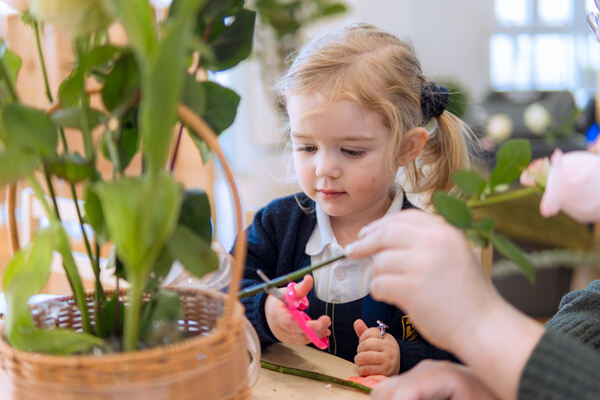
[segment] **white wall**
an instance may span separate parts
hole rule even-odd
[[[463,84],[475,99],[481,98],[489,88],[488,67],[488,41],[493,21],[493,0],[345,0],[352,10],[343,17],[310,27],[306,32],[306,37],[353,22],[367,22],[383,28],[412,43],[421,61],[425,74],[431,78],[442,77],[451,77]],[[223,135],[222,143],[236,171],[236,177],[246,208],[256,208],[264,206],[272,199],[294,192],[297,188],[286,182],[286,161],[282,159],[282,146],[276,144],[281,134],[278,117],[274,112],[267,93],[261,84],[258,63],[251,60],[234,69],[226,78],[226,84],[240,93],[242,97],[236,120],[231,130]],[[226,245],[233,239],[221,230],[223,236],[219,239]],[[227,199],[222,199],[221,204],[227,203]]]

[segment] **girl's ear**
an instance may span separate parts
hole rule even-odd
[[[408,131],[403,136],[400,151],[398,155],[398,165],[403,166],[415,160],[420,154],[428,138],[428,133],[426,129],[422,127],[415,127]]]

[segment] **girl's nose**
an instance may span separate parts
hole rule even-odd
[[[341,168],[335,157],[325,153],[323,153],[317,157],[315,161],[315,175],[318,177],[325,177],[338,178],[341,174]]]

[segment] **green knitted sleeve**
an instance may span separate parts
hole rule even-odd
[[[561,302],[559,310],[555,316],[547,322],[546,327],[549,330],[559,331],[577,339],[587,345],[597,350],[600,350],[600,280],[596,280],[589,285],[584,289],[571,292],[564,296]]]
[[[590,351],[589,347],[563,333],[547,330],[533,351],[525,367],[519,383],[518,399],[522,400],[545,399],[565,400],[569,399],[600,399],[600,354],[594,351]]]

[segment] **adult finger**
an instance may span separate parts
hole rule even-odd
[[[405,280],[403,276],[392,273],[387,274],[380,274],[372,277],[370,288],[370,293],[373,298],[378,301],[383,301],[389,304],[400,305],[403,301],[406,294],[403,288],[405,285]]]

